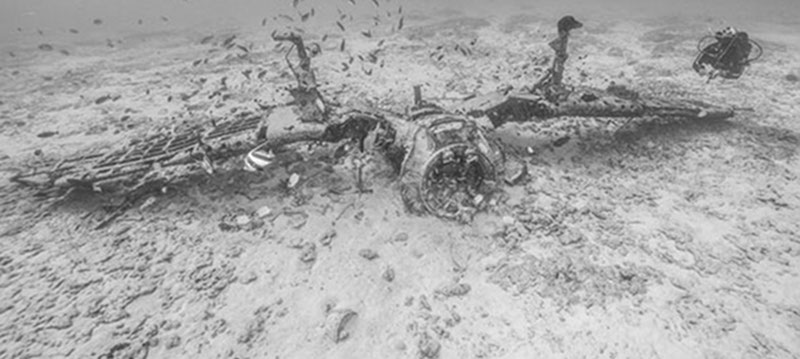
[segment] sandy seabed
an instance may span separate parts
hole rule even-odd
[[[199,176],[143,202],[100,231],[92,225],[112,198],[96,195],[75,196],[55,206],[8,182],[14,171],[35,160],[34,151],[65,156],[91,148],[116,145],[178,123],[197,123],[289,99],[283,90],[294,82],[266,29],[233,29],[202,43],[203,31],[176,31],[106,43],[19,49],[0,64],[0,163],[2,167],[2,219],[0,233],[0,358],[579,358],[797,358],[800,354],[800,146],[798,29],[755,23],[748,30],[766,52],[739,80],[706,82],[690,69],[697,37],[720,25],[712,19],[669,18],[644,21],[585,21],[571,42],[566,82],[603,88],[612,82],[648,93],[691,98],[749,108],[730,120],[669,123],[657,120],[629,122],[571,118],[500,128],[497,135],[528,162],[529,175],[523,184],[506,188],[508,200],[468,225],[406,214],[391,176],[376,158],[367,174],[370,195],[355,192],[350,155],[331,163],[315,158],[269,174],[243,173],[238,158],[217,176]],[[374,106],[402,111],[412,103],[412,85],[422,84],[428,97],[450,106],[466,95],[531,83],[545,67],[556,18],[528,15],[481,19],[452,13],[429,17],[409,11],[402,31],[378,30],[369,38],[355,30],[307,29],[306,40],[321,42],[322,53],[313,60],[325,96],[348,106]],[[247,50],[220,47],[232,34]],[[287,190],[286,180],[292,172],[301,175],[299,185]],[[239,227],[219,226],[237,215]],[[567,136],[569,141],[558,147],[552,142]]]

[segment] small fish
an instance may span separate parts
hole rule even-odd
[[[344,52],[343,51],[345,50],[346,40],[344,39],[343,38],[339,47],[340,51]]]
[[[354,62],[354,57],[350,56],[349,57],[348,63],[351,64]]]
[[[69,29],[69,32],[74,34],[78,34],[79,32],[79,31],[73,28]]]
[[[366,37],[369,38],[373,37],[372,36],[372,34],[370,30],[366,30],[368,31],[362,31],[361,34]]]
[[[240,45],[236,45],[237,48],[245,52],[245,53],[249,53],[250,51],[249,49],[244,46]]]
[[[18,32],[22,32],[22,28],[20,27],[18,27],[17,30]]]
[[[48,44],[40,44],[37,48],[43,51],[51,51],[54,49],[52,45]]]
[[[250,74],[253,72],[251,71],[253,70],[250,69],[242,71],[242,73],[249,81],[250,79]]]
[[[383,39],[378,42],[377,47],[381,47],[384,44],[385,40],[386,39]]]
[[[222,44],[223,47],[227,47],[232,44],[233,40],[235,40],[236,36],[237,35],[232,35],[224,40]]]
[[[279,17],[282,18],[287,19],[289,21],[293,22],[294,20],[291,16],[284,14],[280,14]]]
[[[137,23],[139,24],[137,25],[141,25],[143,24],[143,20],[142,19],[138,19]]]
[[[261,26],[264,27],[266,25],[267,19],[266,17],[262,19]]]
[[[16,57],[16,54],[14,52],[10,51],[8,53],[10,57]]]
[[[339,19],[341,21],[347,19],[348,15],[346,14],[340,14]]]
[[[200,40],[200,44],[206,44],[210,42],[214,37],[213,35],[208,35]]]
[[[257,76],[258,79],[263,79],[263,78],[267,73],[267,71],[265,70],[263,70],[259,72]]]
[[[397,29],[398,31],[403,29],[404,23],[404,17],[401,16],[398,22],[398,25]]]
[[[195,60],[192,64],[193,67],[195,67],[201,64],[204,61],[201,59],[197,59],[199,60]]]
[[[97,18],[93,20],[93,24],[96,25],[101,25],[103,24],[103,20],[101,19]]]
[[[366,75],[370,76],[372,73],[372,69],[363,69],[362,67],[362,69]]]
[[[477,43],[478,39],[477,38],[473,39],[470,43],[470,46],[473,46]]]
[[[398,14],[402,14],[403,13],[403,9],[402,5],[400,6],[399,6],[398,10]]]
[[[42,138],[52,137],[53,136],[58,134],[58,132],[56,131],[45,131],[38,134],[37,133],[37,137]]]
[[[299,4],[300,0],[293,0],[292,2],[292,6],[296,9]]]
[[[328,36],[328,34],[324,34],[321,40],[323,42],[325,42],[327,40]]]
[[[163,22],[167,22],[170,20],[165,16],[161,16],[160,18]]]
[[[315,9],[313,8],[311,8],[310,12],[311,16],[315,16]]]
[[[349,64],[346,62],[342,62],[342,71],[347,71],[349,68]]]
[[[376,0],[372,0],[372,2],[376,7],[380,7],[380,5],[378,1]]]
[[[441,54],[437,57],[437,61],[441,61],[445,55],[446,54]]]
[[[437,52],[438,51],[442,49],[444,45],[440,45],[436,47]]]
[[[42,36],[44,35],[43,31],[39,29],[37,29],[38,34]]]
[[[311,15],[310,11],[309,13],[301,14],[300,17],[301,22],[306,22],[309,18]]]
[[[64,49],[59,50],[60,53],[66,56],[69,56],[70,54],[70,52]]]
[[[355,6],[356,4],[355,0],[348,0],[348,1],[351,5]]]
[[[357,55],[358,59],[363,62],[364,60],[363,56],[361,55]]]
[[[210,59],[206,58],[203,60],[203,64],[207,64],[209,60]]]
[[[96,105],[99,105],[108,101],[112,99],[113,98],[109,95],[105,95],[96,99],[95,102]]]
[[[336,25],[340,28],[341,31],[345,31],[345,27],[343,25],[340,21],[336,21]]]

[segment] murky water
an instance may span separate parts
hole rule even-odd
[[[370,0],[355,0],[355,5],[345,0],[323,1],[301,0],[295,10],[291,0],[235,0],[231,1],[205,0],[145,0],[141,1],[123,0],[73,0],[65,1],[43,0],[7,0],[0,3],[0,45],[12,44],[23,45],[28,41],[47,39],[63,41],[78,41],[95,36],[111,36],[129,33],[166,31],[185,28],[206,29],[221,26],[257,27],[265,17],[272,27],[272,18],[282,13],[297,17],[298,13],[315,9],[315,16],[308,20],[308,25],[335,27],[333,21],[339,14],[338,9],[345,13],[368,17],[384,15],[386,11],[395,11],[403,5],[407,13],[433,17],[458,14],[481,17],[502,16],[524,13],[553,17],[568,13],[583,18],[622,19],[632,17],[647,17],[677,15],[686,16],[707,16],[732,25],[748,21],[787,24],[797,24],[800,17],[800,2],[795,0],[737,1],[713,0],[694,1],[628,0],[531,1],[507,0],[496,1],[474,0],[422,1],[416,0],[378,0],[378,7]]]

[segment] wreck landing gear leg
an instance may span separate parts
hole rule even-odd
[[[314,72],[311,66],[311,60],[301,36],[291,32],[280,34],[274,32],[271,37],[276,41],[281,41],[290,42],[292,45],[286,54],[285,59],[291,71],[297,82],[297,87],[290,89],[290,93],[301,112],[300,122],[326,122],[329,114],[329,108],[319,91]],[[297,50],[297,55],[299,59],[297,66],[294,66],[288,58],[294,48]]]
[[[559,37],[549,44],[556,53],[553,63],[547,74],[529,89],[524,89],[520,92],[507,94],[491,94],[487,96],[473,98],[461,106],[463,112],[475,116],[487,116],[495,127],[499,127],[508,122],[534,122],[562,116],[593,118],[597,117],[628,118],[657,117],[673,119],[723,119],[731,117],[734,113],[732,108],[713,105],[699,101],[648,97],[620,86],[611,86],[605,90],[587,87],[565,85],[562,81],[565,61],[568,57],[566,49],[569,31],[581,27],[580,23],[570,16],[566,16],[559,21],[558,26]]]

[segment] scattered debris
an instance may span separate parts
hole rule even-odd
[[[335,230],[333,229],[329,229],[329,230],[325,232],[320,236],[319,241],[321,245],[325,246],[329,246],[334,238],[335,238],[337,234]]]
[[[371,261],[379,257],[378,253],[371,249],[365,248],[366,249],[362,249],[359,251],[359,255],[364,258]]]
[[[263,219],[254,215],[253,216],[242,213],[237,214],[230,214],[223,216],[218,226],[223,231],[251,231],[261,227],[264,225]]]
[[[336,343],[343,341],[352,336],[355,329],[355,325],[357,314],[355,311],[348,309],[335,309],[328,312],[325,325],[326,336]]]
[[[296,173],[292,173],[289,178],[287,183],[287,187],[290,189],[294,188],[298,183],[300,179],[300,175]]]
[[[314,262],[317,258],[316,245],[312,242],[305,242],[302,247],[300,257],[300,261],[304,263],[308,263],[309,264]]]
[[[561,232],[558,236],[558,240],[561,245],[566,246],[576,244],[585,241],[585,237],[579,230],[570,228]]]
[[[433,309],[432,308],[428,301],[427,296],[423,295],[421,295],[418,302],[419,302],[420,309],[428,311],[430,311]]]
[[[446,298],[456,296],[463,296],[467,294],[471,289],[471,285],[464,283],[449,283],[441,286],[434,291],[437,296],[445,297]]]
[[[165,345],[166,349],[172,349],[177,347],[180,346],[181,342],[181,337],[177,335],[170,335],[165,341]]]
[[[262,219],[271,215],[272,213],[272,209],[268,206],[263,206],[256,210],[255,215],[256,217]]]
[[[394,280],[395,276],[395,272],[393,268],[391,267],[387,267],[384,271],[382,275],[382,278],[388,282],[392,282]]]
[[[235,217],[235,223],[237,227],[242,228],[243,228],[250,225],[251,224],[251,220],[249,216],[243,214]]]
[[[440,353],[441,348],[441,344],[436,340],[426,333],[423,333],[418,342],[418,346],[419,354],[420,358],[424,358],[433,359],[438,358]]]
[[[257,280],[258,278],[257,274],[256,273],[252,271],[248,271],[246,274],[239,278],[240,283],[245,284],[249,284]]]

